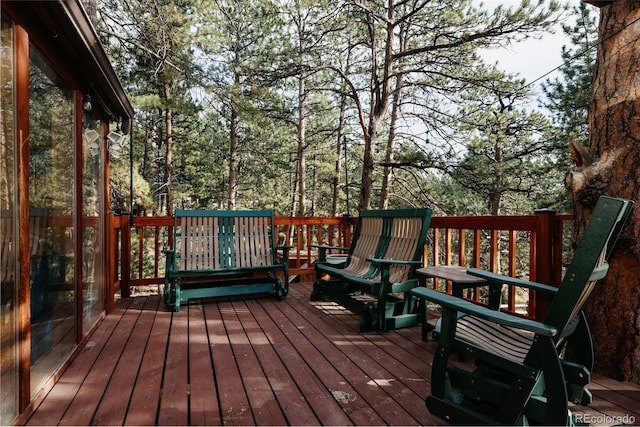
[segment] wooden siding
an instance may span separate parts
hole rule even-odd
[[[114,312],[107,316],[28,421],[27,425],[259,425],[424,425],[445,424],[443,420],[430,416],[423,399],[428,395],[431,364],[435,347],[433,342],[421,342],[419,326],[385,333],[358,334],[359,317],[331,302],[309,302],[310,283],[292,285],[289,296],[280,303],[272,297],[231,298],[193,302],[177,313],[167,311],[158,296],[127,298],[116,302]],[[575,407],[575,412],[588,415],[594,424],[614,424],[625,416],[640,420],[640,387],[595,375],[590,388],[594,393],[594,401],[589,408]]]

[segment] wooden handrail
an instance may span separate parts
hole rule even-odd
[[[481,268],[554,285],[558,285],[562,276],[562,257],[568,250],[563,238],[566,228],[563,223],[573,220],[572,215],[558,215],[552,211],[544,210],[525,216],[463,216],[433,217],[424,256],[425,265],[458,265]],[[133,230],[129,226],[129,217],[114,216],[109,222],[111,226],[110,235],[107,239],[113,259],[108,262],[111,280],[110,295],[120,290],[123,297],[128,295],[130,286],[157,285],[164,283],[164,258],[161,253],[161,249],[172,247],[173,219],[168,216],[138,216],[133,218]],[[320,244],[346,247],[350,245],[353,218],[341,217],[297,217],[275,216],[275,224],[278,230],[277,245],[294,245],[290,255],[290,277],[295,280],[310,281],[314,279],[314,265],[318,255],[311,245]],[[527,316],[534,317],[544,311],[546,301],[532,294],[527,302]],[[521,290],[509,289],[506,295],[506,309],[516,312],[522,298]],[[474,299],[479,300],[481,296],[477,292]],[[450,284],[443,289],[451,291]]]

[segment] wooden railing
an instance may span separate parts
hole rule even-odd
[[[460,265],[479,268],[558,286],[562,273],[563,257],[569,254],[566,222],[572,220],[572,215],[557,215],[554,211],[543,210],[529,216],[432,217],[431,229],[425,249],[425,265]],[[131,287],[150,285],[160,285],[164,283],[164,257],[160,251],[171,246],[173,222],[172,217],[134,217],[131,228],[129,216],[111,216],[109,220],[111,233],[108,239],[113,262],[109,266],[112,285],[109,296],[120,290],[123,297],[129,297]],[[349,247],[355,217],[289,217],[277,216],[275,220],[278,231],[278,245],[292,245],[289,262],[291,279],[295,281],[311,281],[314,277],[314,264],[317,260],[317,253],[311,245],[320,244]],[[505,309],[515,312],[525,310],[526,316],[536,317],[545,311],[546,301],[540,296],[530,295],[520,289],[509,289],[505,298]],[[450,285],[434,284],[446,290],[450,292]],[[480,301],[483,295],[477,293],[473,298]]]

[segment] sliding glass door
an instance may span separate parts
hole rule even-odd
[[[16,155],[14,141],[15,137],[14,94],[14,39],[13,24],[2,16],[0,31],[0,425],[9,425],[17,414],[18,395],[17,328],[17,307],[18,271],[17,240],[16,177],[15,173]]]
[[[73,92],[62,80],[48,61],[32,43],[30,49],[29,96],[29,201],[30,209],[29,228],[31,279],[30,287],[31,327],[31,396],[35,395],[52,373],[56,371],[69,356],[76,342],[76,305],[74,259],[75,255],[74,213],[75,181],[75,113]]]

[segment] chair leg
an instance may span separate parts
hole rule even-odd
[[[586,317],[582,311],[578,317],[578,323],[575,330],[570,336],[565,344],[565,348],[564,359],[581,365],[591,372],[594,370],[594,354],[592,338]]]
[[[551,338],[538,337],[533,344],[525,362],[529,366],[536,367],[542,371],[540,379],[542,387],[536,388],[537,392],[529,399],[538,399],[544,403],[542,411],[534,408],[541,408],[536,405],[528,405],[525,409],[525,416],[534,421],[548,425],[567,425],[569,421],[568,396],[565,382],[565,378],[555,345]]]
[[[175,281],[174,292],[174,306],[173,308],[175,312],[179,312],[180,311],[181,299],[181,284],[179,279]]]
[[[325,285],[322,281],[321,279],[316,279],[314,282],[312,291],[310,297],[310,301],[317,301],[323,299],[325,295],[323,290],[324,290]]]
[[[452,352],[457,320],[457,312],[448,308],[443,308],[441,320],[441,327],[438,347],[433,359],[432,372],[432,382],[431,380],[432,394],[439,399],[447,399],[448,375],[448,361]]]
[[[423,299],[419,299],[418,302],[417,313],[420,325],[421,325],[421,335],[422,341],[427,342],[429,333],[432,329],[428,323],[427,301]]]
[[[377,319],[378,318],[376,306],[374,303],[370,302],[365,305],[362,313],[362,317],[359,328],[360,333],[368,332],[379,329],[379,325]]]

